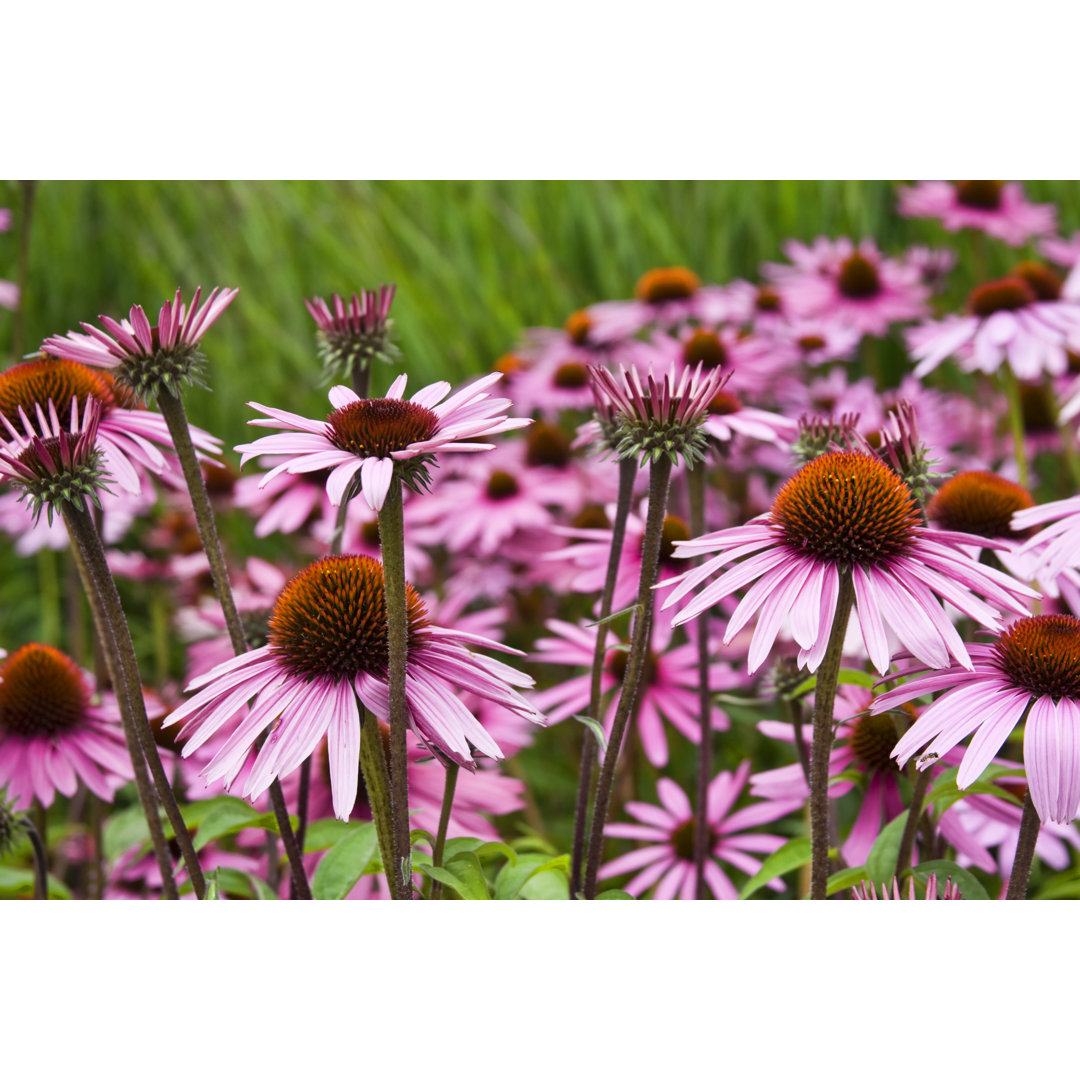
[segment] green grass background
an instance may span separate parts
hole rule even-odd
[[[915,242],[951,242],[968,258],[967,244],[928,221],[901,219],[895,212],[897,184],[883,181],[651,182],[480,181],[476,182],[44,182],[38,183],[31,227],[29,276],[24,305],[26,350],[101,313],[120,316],[135,302],[154,312],[179,284],[188,296],[197,284],[239,287],[241,294],[205,340],[213,392],[192,391],[186,400],[193,419],[233,443],[246,439],[247,399],[296,408],[325,408],[314,352],[313,327],[302,298],[397,282],[394,314],[413,387],[441,376],[455,381],[490,367],[528,325],[559,325],[570,311],[594,301],[629,296],[637,277],[650,266],[682,263],[712,282],[754,276],[762,260],[781,259],[783,240],[828,235],[873,236],[887,252]],[[1034,181],[1026,186],[1032,199],[1057,202],[1064,232],[1080,227],[1080,184]],[[15,278],[18,220],[13,231],[0,237],[0,277]],[[989,241],[989,269],[1004,272],[1014,255],[1008,248]],[[13,316],[0,310],[0,356],[11,356]],[[0,183],[0,204],[20,213],[20,188]]]

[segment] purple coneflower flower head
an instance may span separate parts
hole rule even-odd
[[[918,768],[922,770],[970,734],[975,733],[958,770],[957,785],[962,790],[979,777],[1019,721],[1025,717],[1024,758],[1031,798],[1041,821],[1071,822],[1080,807],[1080,619],[1070,615],[1036,615],[1017,620],[992,644],[970,645],[972,667],[964,669],[954,664],[948,670],[917,674],[904,685],[877,698],[870,709],[875,714],[922,695],[946,690],[902,737],[892,752],[901,767],[918,752]],[[900,676],[923,671],[923,664],[902,669]]]
[[[946,229],[954,232],[964,228],[975,228],[1014,246],[1024,245],[1032,236],[1051,234],[1055,227],[1056,209],[1053,205],[1028,203],[1020,183],[994,180],[969,180],[965,181],[922,181],[912,187],[901,188],[899,211],[903,216],[939,218]]]
[[[927,312],[928,289],[921,282],[918,270],[902,261],[884,257],[872,240],[864,240],[855,246],[847,237],[834,241],[819,236],[810,247],[793,240],[785,244],[785,252],[795,265],[769,264],[765,270],[777,285],[786,305],[795,317],[836,319],[866,334],[880,336],[887,334],[890,323],[923,317]]]
[[[698,314],[703,284],[697,274],[682,266],[656,268],[643,274],[636,283],[634,300],[603,301],[586,308],[583,315],[587,322],[588,340],[594,345],[620,342],[632,337],[645,327],[655,324],[666,327],[677,325]]]
[[[852,900],[914,900],[918,899],[933,900],[961,900],[962,896],[958,887],[949,877],[942,886],[942,896],[938,895],[939,887],[936,873],[932,872],[928,877],[925,888],[925,895],[920,898],[917,894],[914,874],[909,879],[905,896],[897,878],[892,879],[891,893],[887,884],[882,883],[879,896],[877,888],[873,882],[865,882],[852,888]]]
[[[1064,571],[1080,567],[1080,496],[1073,496],[1034,507],[1030,502],[1024,507],[1017,506],[1011,521],[1014,529],[1027,532],[1030,537],[1019,551],[1020,556],[1033,558],[1036,576],[1048,579],[1056,578]],[[1047,526],[1033,536],[1027,531],[1036,529],[1040,526]]]
[[[20,407],[18,411],[21,429],[16,428],[1,411],[0,419],[6,432],[0,432],[0,478],[10,479],[21,488],[21,498],[29,504],[36,522],[43,508],[47,510],[47,518],[51,522],[54,511],[65,502],[82,511],[87,510],[86,499],[100,507],[99,490],[107,490],[101,452],[96,446],[101,411],[100,402],[88,396],[81,415],[76,397],[70,400],[70,420],[62,424],[52,399],[47,402],[47,413],[38,405],[35,409],[35,424]]]
[[[332,505],[339,506],[358,473],[361,492],[371,509],[381,510],[396,467],[400,468],[403,481],[414,490],[429,487],[428,467],[439,453],[493,450],[493,444],[471,440],[529,425],[533,421],[502,416],[512,403],[506,398],[491,398],[485,391],[502,377],[497,371],[476,381],[444,401],[451,384],[440,381],[422,389],[406,402],[403,397],[407,375],[397,377],[384,398],[361,398],[347,386],[333,386],[328,395],[334,409],[324,422],[251,402],[250,406],[270,418],[249,421],[250,426],[285,429],[283,434],[267,436],[234,448],[242,454],[242,463],[262,454],[288,455],[262,478],[260,487],[282,472],[299,473],[330,470],[325,486]]]
[[[198,347],[202,337],[237,295],[237,289],[214,289],[200,308],[201,286],[196,290],[189,307],[183,304],[180,290],[161,306],[157,325],[152,327],[142,307],[134,304],[127,319],[118,321],[106,316],[98,316],[106,331],[85,323],[80,324],[87,333],[70,332],[66,335],[49,337],[42,345],[43,353],[93,366],[114,369],[117,383],[132,392],[140,400],[150,400],[164,389],[178,397],[183,387],[191,383],[201,384],[201,372],[206,360]]]
[[[41,358],[16,365],[0,374],[0,415],[6,427],[19,424],[21,415],[32,416],[53,402],[61,425],[67,425],[68,435],[75,433],[66,418],[76,416],[71,407],[77,403],[83,408],[91,399],[97,403],[99,416],[96,436],[104,466],[125,492],[138,496],[142,489],[141,470],[160,476],[179,475],[179,470],[153,444],[173,449],[173,442],[164,417],[154,411],[125,407],[131,400],[109,372],[95,370],[73,360]],[[199,457],[205,461],[206,455],[220,453],[220,440],[192,425],[191,438]]]
[[[67,797],[74,795],[80,779],[96,796],[111,802],[115,791],[133,777],[119,712],[112,695],[106,695],[100,704],[94,704],[91,680],[70,658],[47,644],[27,644],[0,663],[0,789],[6,785],[18,808],[27,809],[34,798],[44,807],[50,806],[58,792]]]
[[[662,777],[656,786],[661,806],[629,801],[625,810],[641,824],[615,823],[606,826],[604,835],[646,841],[648,846],[619,857],[602,867],[599,874],[601,880],[632,871],[640,871],[624,888],[636,897],[655,884],[653,899],[695,899],[697,892],[697,877],[694,860],[695,821],[690,801],[684,791],[672,780]],[[706,818],[710,836],[704,876],[709,889],[718,900],[736,899],[738,891],[721,866],[723,862],[751,877],[762,865],[756,854],[771,854],[784,844],[784,837],[746,831],[776,820],[801,807],[801,801],[764,801],[732,811],[749,777],[750,761],[744,761],[734,773],[722,772],[708,786]],[[767,885],[776,891],[783,891],[783,882],[776,878]]]
[[[704,428],[708,435],[719,443],[728,443],[736,436],[785,446],[791,444],[798,435],[798,424],[783,415],[747,406],[735,395],[720,389],[709,404],[707,417],[704,422]]]
[[[1061,375],[1068,370],[1068,350],[1080,337],[1080,303],[1076,302],[1071,283],[1065,283],[1053,270],[1037,262],[1026,261],[1017,265],[1009,276],[977,286],[968,297],[968,315],[950,316],[939,322],[930,322],[908,331],[907,340],[912,357],[919,361],[914,373],[921,378],[950,356],[958,356],[962,370],[994,373],[1006,362],[1019,379],[1040,379],[1044,374]]]
[[[688,621],[742,587],[753,584],[729,620],[722,642],[727,645],[756,613],[759,619],[749,647],[748,666],[751,674],[764,663],[786,618],[800,650],[798,663],[815,672],[823,659],[836,612],[841,573],[851,573],[855,593],[854,616],[872,664],[883,675],[888,669],[892,653],[885,628],[890,627],[903,646],[931,667],[948,667],[950,654],[966,668],[972,667],[964,645],[941,605],[943,599],[985,626],[1000,630],[999,612],[974,594],[978,593],[1000,607],[1026,615],[1021,599],[1038,594],[991,568],[979,565],[964,550],[964,546],[997,547],[1002,543],[961,533],[932,532],[922,526],[918,505],[901,478],[875,456],[845,451],[823,455],[805,465],[782,487],[770,511],[742,527],[724,530],[678,544],[680,558],[718,552],[701,566],[683,574],[663,606],[669,608],[722,567],[747,557],[708,585],[675,618],[676,625]]]
[[[319,296],[305,302],[308,311],[317,324],[319,354],[324,364],[324,375],[331,381],[351,379],[354,371],[370,367],[374,359],[392,363],[401,354],[389,337],[393,324],[389,314],[397,286],[382,284],[377,290],[362,290],[359,294],[354,293],[347,304],[338,294],[333,294],[330,305]]]
[[[367,556],[332,556],[317,561],[292,579],[279,596],[269,621],[268,644],[224,663],[189,684],[197,693],[166,718],[167,726],[184,720],[185,757],[234,719],[237,708],[255,697],[251,710],[233,730],[205,772],[208,782],[223,778],[231,784],[263,729],[272,728],[243,787],[246,798],[261,795],[276,777],[288,774],[310,755],[324,735],[328,738],[335,813],[346,820],[355,801],[359,771],[360,703],[378,719],[388,717],[388,649],[382,564]],[[537,723],[544,720],[512,687],[531,687],[533,680],[499,661],[470,652],[466,643],[510,653],[517,651],[476,635],[431,625],[420,596],[407,586],[408,662],[406,689],[410,727],[439,759],[474,769],[473,749],[494,759],[503,756],[499,747],[455,695],[461,689],[494,701]]]
[[[598,367],[589,370],[597,400],[606,402],[597,408],[601,416],[610,415],[616,424],[619,441],[616,450],[618,457],[640,457],[642,464],[666,456],[676,465],[681,458],[691,470],[696,463],[704,460],[707,438],[703,426],[709,406],[728,378],[718,370],[705,371],[700,363],[694,371],[683,370],[680,376],[671,368],[659,379],[650,370],[644,386],[636,368],[623,365],[614,370]]]

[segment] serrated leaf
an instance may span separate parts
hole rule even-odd
[[[364,874],[377,851],[377,836],[374,822],[353,824],[350,833],[332,846],[322,858],[311,880],[312,897],[319,900],[341,900],[346,896]]]
[[[939,894],[943,891],[948,878],[952,878],[952,882],[959,889],[963,898],[967,900],[989,900],[989,896],[980,881],[969,871],[952,861],[946,860],[933,860],[918,864],[913,870],[913,874],[925,885],[930,874],[936,873]]]
[[[890,884],[896,875],[896,864],[909,811],[905,810],[882,829],[869,854],[866,861],[867,879],[878,885]]]
[[[790,871],[805,865],[811,861],[811,840],[806,837],[797,837],[789,841],[765,859],[759,871],[751,877],[739,894],[738,899],[743,900],[749,898],[768,882]]]
[[[843,869],[829,876],[827,884],[827,895],[832,895],[843,890],[852,888],[867,879],[867,870],[865,866]]]
[[[601,755],[607,752],[607,738],[602,725],[597,721],[591,717],[580,714],[574,714],[573,719],[579,722],[590,730],[597,742]]]

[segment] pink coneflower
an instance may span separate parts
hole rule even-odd
[[[1074,267],[1080,260],[1080,230],[1077,230],[1067,239],[1059,237],[1049,237],[1040,241],[1039,246],[1040,253],[1045,257],[1058,264],[1067,268]]]
[[[906,250],[902,257],[904,262],[918,272],[920,280],[934,293],[942,291],[945,279],[956,264],[957,258],[955,252],[949,249],[933,249],[925,246],[917,245]]]
[[[922,181],[913,186],[899,190],[899,211],[903,216],[939,218],[948,231],[971,228],[983,231],[1013,246],[1024,245],[1031,237],[1052,233],[1055,227],[1056,207],[1046,204],[1028,203],[1020,183],[991,180],[971,180],[967,181]]]
[[[1065,288],[1060,277],[1046,266],[1031,261],[1018,264],[1009,276],[977,286],[968,297],[968,315],[947,317],[939,322],[929,322],[907,332],[908,351],[919,362],[914,373],[921,379],[949,356],[957,356],[963,370],[993,373],[1006,362],[1019,379],[1038,379],[1045,373],[1059,376],[1068,370],[1068,351],[1072,343],[1080,341],[1080,304],[1074,301],[1071,287]]]
[[[17,285],[11,282],[0,279],[0,306],[12,309],[18,307],[19,291]],[[4,208],[0,208],[0,233],[7,231],[11,224],[11,210]]]
[[[485,390],[502,377],[495,372],[472,383],[443,402],[451,384],[441,381],[419,391],[407,402],[403,398],[407,375],[398,376],[383,399],[362,399],[346,386],[334,386],[328,396],[335,409],[324,422],[251,402],[250,406],[270,418],[248,421],[250,426],[284,429],[284,434],[267,436],[235,448],[243,454],[242,463],[262,454],[290,455],[262,478],[263,485],[282,472],[301,473],[329,469],[327,492],[333,505],[339,505],[358,472],[362,493],[371,509],[381,510],[397,462],[405,468],[407,482],[425,484],[426,466],[437,453],[491,450],[493,445],[469,440],[527,426],[533,421],[500,416],[512,405],[508,398],[490,398]]]
[[[728,375],[716,369],[708,370],[700,362],[694,370],[685,369],[679,374],[670,368],[658,377],[650,370],[644,382],[636,368],[620,364],[615,370],[599,367],[591,369],[589,374],[598,404],[598,413],[610,414],[617,429],[616,452],[619,458],[634,457],[644,462],[666,456],[674,466],[680,459],[690,467],[703,460],[707,439],[702,426],[710,404],[727,381]]]
[[[699,276],[685,267],[675,266],[649,270],[637,281],[634,300],[606,301],[592,305],[583,312],[588,322],[588,336],[592,344],[606,344],[626,340],[651,324],[667,327],[677,325],[697,315],[702,285]]]
[[[599,876],[607,879],[630,871],[640,871],[624,888],[636,897],[655,884],[653,899],[694,899],[697,894],[697,875],[694,862],[694,817],[688,796],[674,781],[662,777],[656,787],[661,806],[629,801],[625,810],[642,824],[613,823],[606,827],[605,835],[649,842],[647,846],[619,857],[602,867]],[[746,783],[751,763],[745,760],[734,773],[722,772],[709,784],[706,816],[710,835],[709,851],[704,870],[705,880],[714,897],[722,900],[737,899],[738,891],[720,864],[725,863],[752,877],[762,865],[756,854],[771,854],[784,844],[784,837],[744,831],[776,820],[799,808],[800,802],[773,801],[757,803],[731,812]],[[778,893],[785,887],[778,878],[767,884]]]
[[[1026,541],[1019,552],[1021,556],[1031,558],[1034,564],[1034,576],[1050,579],[1058,577],[1064,570],[1080,568],[1080,495],[1036,506],[1018,507],[1012,519],[1012,527],[1020,532],[1046,526]]]
[[[903,894],[898,880],[895,876],[892,881],[891,893],[887,884],[882,883],[880,887],[880,897],[874,882],[865,882],[852,888],[853,900],[915,900],[920,898],[916,892],[916,884],[914,875],[909,878],[907,894]],[[930,900],[959,900],[963,898],[957,885],[948,878],[942,886],[942,896],[937,895],[939,890],[937,875],[933,872],[928,876],[925,886],[925,894],[921,899]]]
[[[200,309],[199,303],[202,289],[198,287],[188,307],[182,303],[181,290],[177,289],[174,299],[162,304],[157,325],[152,328],[140,304],[131,307],[129,319],[118,321],[106,316],[98,316],[108,334],[89,324],[80,324],[87,333],[70,332],[66,335],[49,337],[42,345],[43,353],[96,367],[114,369],[117,382],[141,399],[151,397],[162,388],[177,394],[186,383],[199,381],[205,360],[198,347],[202,337],[237,295],[237,289],[214,289]]]
[[[359,761],[359,702],[378,718],[388,716],[387,634],[382,564],[366,556],[333,556],[318,560],[291,580],[277,600],[269,623],[268,644],[228,661],[190,683],[198,693],[169,716],[167,725],[184,720],[185,757],[218,731],[244,702],[256,697],[254,705],[206,770],[208,779],[226,778],[229,783],[262,730],[273,727],[244,786],[244,796],[259,796],[277,776],[289,773],[310,755],[324,734],[328,736],[336,813],[346,819],[355,799]],[[532,685],[532,679],[500,662],[468,651],[465,642],[509,652],[516,651],[475,635],[431,625],[423,602],[409,585],[407,592],[409,637],[406,690],[410,726],[437,756],[474,769],[473,748],[494,759],[503,756],[498,746],[457,699],[455,689],[464,689],[498,702],[528,718],[543,723],[541,716],[511,687]]]
[[[957,784],[962,790],[979,777],[1019,721],[1025,716],[1024,759],[1032,801],[1041,821],[1070,822],[1080,807],[1080,619],[1070,615],[1037,615],[1017,620],[992,644],[970,645],[972,664],[966,671],[954,664],[948,670],[919,674],[897,689],[881,695],[870,708],[875,714],[938,689],[947,691],[925,710],[892,751],[901,766],[921,750],[917,766],[922,769],[975,731],[957,774]],[[919,663],[897,673],[902,676],[925,670]]]
[[[851,359],[857,348],[862,336],[858,330],[849,325],[826,318],[781,321],[770,330],[767,340],[774,352],[784,356],[787,364],[791,366],[805,365],[811,367],[820,367],[834,361]]]
[[[795,317],[837,319],[868,335],[883,336],[891,323],[923,317],[927,312],[928,289],[921,282],[918,270],[902,261],[884,257],[872,240],[864,240],[857,246],[846,237],[833,241],[818,236],[811,247],[791,240],[783,248],[794,265],[770,264],[765,268]]]
[[[882,675],[889,669],[890,651],[885,629],[889,625],[904,646],[931,667],[947,667],[951,653],[965,668],[972,666],[963,643],[941,606],[940,597],[989,628],[1001,629],[997,612],[973,594],[977,592],[1010,611],[1027,613],[1017,597],[1037,595],[1003,574],[978,564],[963,551],[963,546],[996,547],[1001,543],[958,533],[932,532],[921,525],[918,507],[905,483],[881,460],[858,452],[827,453],[808,463],[783,486],[770,512],[739,528],[728,529],[679,544],[679,557],[720,552],[701,566],[685,573],[663,607],[670,607],[717,570],[743,556],[749,557],[708,585],[675,617],[675,624],[685,623],[740,588],[755,582],[730,618],[723,640],[728,644],[756,613],[759,617],[747,657],[751,674],[766,660],[784,620],[790,618],[791,631],[800,648],[799,663],[814,672],[822,662],[834,620],[842,572],[853,575],[856,621],[871,661]]]
[[[112,695],[106,693],[99,704],[94,704],[91,678],[64,654],[46,644],[27,644],[0,663],[0,790],[6,785],[17,806],[26,809],[35,797],[43,807],[50,807],[57,792],[71,798],[80,780],[98,797],[111,802],[115,791],[133,777],[119,710]]]
[[[654,624],[653,635],[637,702],[637,727],[645,754],[652,765],[662,769],[667,765],[669,752],[664,723],[665,719],[693,744],[700,743],[701,733],[698,689],[701,679],[696,644],[692,642],[671,648],[673,631],[669,620],[660,616]],[[536,660],[587,669],[592,665],[597,633],[596,626],[578,626],[552,619],[546,625],[555,637],[538,639]],[[587,674],[561,680],[554,686],[531,695],[532,703],[553,723],[589,710],[591,676]],[[610,731],[627,666],[627,652],[613,639],[606,657],[601,683],[602,692],[617,691],[609,700],[604,719],[605,730]],[[710,663],[708,671],[709,690],[719,692],[742,686],[744,679],[726,663]],[[712,705],[711,730],[727,730],[730,725],[727,715],[717,706]]]
[[[347,304],[337,293],[333,295],[330,304],[318,296],[304,303],[318,328],[319,353],[324,365],[324,371],[333,378],[350,378],[356,369],[370,367],[373,360],[393,361],[400,354],[390,340],[391,321],[389,314],[396,290],[396,285],[379,285],[379,290],[362,290],[360,294],[353,293]]]
[[[9,436],[20,424],[20,414],[32,418],[38,408],[46,409],[49,401],[54,402],[61,425],[67,422],[74,401],[82,408],[92,399],[101,405],[97,441],[106,468],[125,491],[138,495],[141,488],[140,469],[162,476],[176,470],[175,460],[166,459],[153,443],[172,449],[174,444],[164,417],[150,410],[126,408],[124,395],[109,373],[96,371],[72,360],[38,359],[19,364],[0,374],[0,419]],[[220,440],[193,426],[191,430],[193,444],[200,451],[210,454],[220,453]]]
[[[719,443],[729,443],[735,436],[767,442],[778,445],[790,445],[798,435],[798,424],[782,415],[744,405],[737,396],[725,390],[720,390],[709,404],[707,417],[704,422],[704,430]]]

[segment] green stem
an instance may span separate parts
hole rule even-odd
[[[598,633],[593,656],[590,689],[589,717],[599,722],[603,668],[608,630],[606,619],[610,616],[628,519],[638,467],[634,458],[625,458],[619,462],[619,487],[605,582],[600,601]],[[585,837],[588,827],[588,814],[593,785],[593,771],[597,754],[597,743],[594,734],[587,730],[585,734],[579,773],[571,865],[570,898],[578,900],[581,888]]]
[[[895,871],[897,879],[910,870],[915,838],[922,817],[924,797],[929,785],[932,770],[928,768],[916,772],[908,815],[901,841]]]
[[[1022,900],[1026,898],[1029,879],[1041,822],[1033,804],[1029,790],[1025,796],[1021,823],[1013,865],[1006,896],[1006,900]]]
[[[212,580],[223,611],[234,652],[239,655],[248,649],[241,619],[237,610],[230,584],[222,547],[217,532],[214,515],[206,489],[204,477],[191,438],[187,417],[182,398],[163,388],[157,395],[157,405],[165,419],[182,468],[203,546],[209,562]]]
[[[1024,423],[1019,384],[1014,373],[1006,362],[999,369],[1000,384],[1007,398],[1009,423],[1014,445],[1014,452],[1018,473],[1018,484],[1027,490],[1029,477],[1024,434]]]
[[[460,767],[457,763],[451,763],[446,769],[444,791],[437,834],[434,843],[432,859],[432,865],[437,868],[441,868],[445,847],[446,836]],[[441,900],[442,888],[442,882],[434,881],[431,889],[430,900]]]
[[[33,851],[35,889],[34,894],[34,900],[49,900],[47,861],[47,855],[42,838],[34,824],[27,816],[21,819],[22,828],[26,833]]]
[[[25,319],[26,300],[28,291],[31,225],[36,191],[36,180],[24,180],[19,182],[22,194],[18,244],[17,281],[19,296],[14,315],[13,344],[14,362],[18,363],[22,358],[24,349]]]
[[[103,547],[91,515],[65,503],[60,507],[71,541],[71,547],[93,615],[97,636],[105,654],[105,660],[123,722],[140,798],[155,847],[166,895],[175,894],[170,855],[164,841],[154,791],[164,808],[175,833],[196,896],[201,900],[205,891],[205,882],[191,838],[164,770],[147,716],[141,678],[130,632],[116,586],[108,567]],[[152,788],[146,776],[147,767],[154,783]]]
[[[711,725],[712,703],[709,680],[708,610],[699,616],[695,630],[697,637],[698,683],[698,701],[701,732],[698,761],[697,795],[694,818],[694,860],[696,879],[696,900],[706,900],[708,893],[704,871],[711,844],[707,810],[712,767],[712,732]],[[687,474],[690,506],[690,532],[696,538],[705,534],[706,467],[702,463]],[[694,562],[699,566],[707,556],[703,556]]]
[[[810,759],[810,814],[812,851],[811,872],[811,899],[826,899],[829,870],[829,810],[828,787],[830,757],[833,739],[833,712],[845,636],[854,598],[854,589],[850,569],[841,568],[836,610],[825,655],[817,673],[813,719],[813,735]]]
[[[408,632],[404,562],[404,533],[402,480],[395,472],[379,515],[379,527],[384,569],[384,590],[388,640],[388,685],[390,732],[390,791],[393,820],[392,890],[398,899],[412,899],[411,881],[406,738],[408,715],[406,687]]]
[[[657,578],[663,527],[672,462],[664,455],[651,463],[648,513],[643,540],[642,559],[637,603],[632,625],[630,648],[621,692],[598,784],[590,833],[584,894],[586,899],[595,899],[599,865],[603,849],[604,829],[609,811],[616,767],[624,734],[636,702],[640,683],[648,653],[652,627],[653,595],[652,588]]]
[[[362,363],[353,365],[352,373],[351,377],[354,391],[360,398],[367,398],[369,394],[371,367],[369,361],[365,359]]]
[[[364,782],[376,829],[381,858],[392,897],[397,893],[396,878],[390,868],[393,862],[393,824],[390,800],[390,782],[385,750],[378,722],[374,715],[368,716],[361,704],[360,709],[361,728],[360,759]]]
[[[49,548],[43,548],[36,555],[40,601],[40,641],[58,647],[61,642],[61,591],[59,578],[57,553]]]
[[[234,654],[239,655],[247,651],[247,641],[231,588],[226,564],[203,474],[191,438],[188,420],[181,397],[163,388],[157,395],[157,404],[166,421],[185,479],[203,546],[209,562],[213,582],[224,616]],[[302,860],[302,851],[293,830],[279,780],[275,778],[269,789],[272,806],[289,862],[294,893],[301,899],[311,899],[311,894]]]

